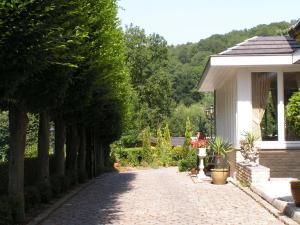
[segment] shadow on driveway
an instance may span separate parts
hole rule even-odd
[[[135,179],[135,173],[131,172],[126,173],[111,173],[105,174],[96,178],[94,183],[86,188],[69,200],[46,219],[42,224],[58,224],[62,225],[65,224],[69,225],[82,224],[91,224],[89,225],[103,224],[115,223],[122,217],[123,213],[120,207],[121,195],[126,192],[130,191],[132,188],[131,182]]]

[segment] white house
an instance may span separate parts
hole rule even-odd
[[[233,143],[236,149],[239,149],[239,142],[244,131],[256,133],[260,140],[257,144],[261,149],[259,159],[260,164],[270,168],[272,177],[296,177],[300,178],[300,139],[293,134],[285,117],[285,108],[291,95],[300,88],[300,45],[294,38],[287,36],[273,36],[269,37],[253,37],[217,55],[211,55],[199,84],[199,91],[204,92],[214,92],[215,98],[216,135]],[[242,160],[238,150],[230,154],[229,159],[231,170],[231,175],[235,174],[236,162]]]

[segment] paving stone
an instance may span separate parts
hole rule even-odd
[[[176,168],[163,168],[159,169],[143,170],[120,173],[113,173],[100,176],[94,183],[83,190],[59,208],[45,220],[42,224],[47,225],[77,225],[86,224],[92,225],[107,224],[122,224],[126,225],[141,224],[180,224],[231,225],[243,224],[260,225],[273,224],[271,225],[283,224],[281,222],[251,198],[233,185],[229,183],[225,185],[214,185],[207,183],[193,183],[189,176],[185,173],[178,173]]]

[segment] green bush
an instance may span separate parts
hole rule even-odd
[[[186,158],[183,159],[179,161],[178,166],[180,172],[187,171],[188,171],[197,166],[197,152],[194,150],[190,150],[187,154]]]
[[[56,197],[60,195],[63,191],[64,177],[62,176],[55,175],[51,176],[50,180],[52,193],[54,197]]]
[[[8,225],[13,224],[12,212],[12,208],[9,197],[3,196],[1,197],[0,198],[0,225]]]
[[[0,195],[4,195],[9,193],[7,191],[8,185],[8,163],[6,162],[0,162]]]
[[[67,176],[64,176],[63,179],[62,188],[62,192],[65,192],[69,190],[71,186],[71,178]]]
[[[50,186],[49,184],[45,182],[42,182],[38,184],[38,188],[40,193],[41,199],[42,202],[45,203],[49,203],[52,196],[51,184]]]
[[[294,132],[296,136],[300,137],[300,88],[299,91],[294,93],[290,99],[289,99],[287,107],[287,118],[289,125]]]
[[[182,147],[184,146],[177,146],[173,148],[171,152],[171,154],[172,160],[176,162],[182,159],[186,158],[189,151],[184,148]]]
[[[24,192],[25,206],[26,210],[30,209],[35,207],[41,203],[41,197],[40,192],[38,188],[39,187],[33,186],[27,186],[26,188],[25,186]]]

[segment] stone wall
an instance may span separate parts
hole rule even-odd
[[[270,169],[264,166],[260,165],[255,166],[251,166],[247,164],[240,162],[236,164],[236,171],[237,169],[236,175],[236,179],[244,183],[245,184],[250,185],[254,183],[258,183],[265,182],[269,181],[270,177]]]
[[[259,163],[264,166],[270,168],[271,173],[271,177],[291,177],[300,179],[300,150],[296,149],[291,149],[287,150],[261,150],[259,156]]]

